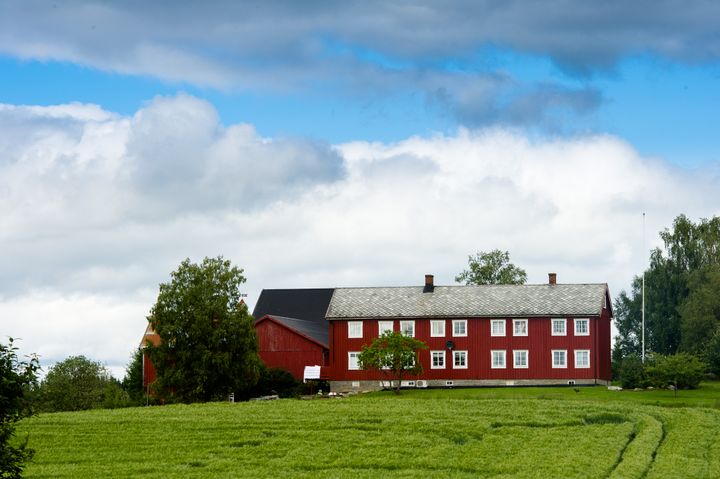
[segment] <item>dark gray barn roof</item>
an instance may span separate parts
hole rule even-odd
[[[334,290],[329,288],[321,289],[263,289],[253,311],[253,316],[257,321],[267,315],[273,317],[273,319],[298,332],[313,339],[328,348],[328,326],[325,317]]]
[[[433,292],[423,293],[423,287],[394,287],[336,288],[325,317],[329,320],[342,319],[420,317],[512,317],[535,316],[600,316],[606,297],[608,285],[604,284],[509,285],[469,286],[435,286]]]
[[[330,288],[316,289],[263,289],[253,311],[253,317],[257,320],[266,315],[270,315],[314,321],[320,321],[324,320],[334,289]]]

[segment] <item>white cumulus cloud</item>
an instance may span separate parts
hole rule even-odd
[[[649,249],[658,244],[656,233],[682,212],[695,219],[720,214],[717,198],[720,182],[717,169],[682,170],[658,158],[644,157],[620,138],[604,135],[539,140],[511,130],[497,129],[407,139],[396,143],[356,142],[332,146],[299,139],[261,138],[251,125],[222,125],[212,105],[187,95],[153,100],[131,117],[119,116],[90,105],[27,107],[4,105],[0,110],[0,149],[0,334],[22,338],[23,352],[39,352],[48,364],[73,354],[85,354],[121,370],[144,327],[144,319],[157,293],[157,287],[184,258],[223,255],[245,270],[248,280],[245,287],[251,307],[262,288],[356,286],[421,284],[423,273],[435,273],[437,284],[450,284],[474,251],[498,248],[509,251],[513,262],[527,270],[530,282],[546,282],[548,272],[556,272],[560,282],[609,282],[613,295],[629,285],[632,276],[642,270]],[[647,213],[647,246],[642,250],[642,211]]]

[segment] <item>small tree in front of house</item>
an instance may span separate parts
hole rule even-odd
[[[370,346],[363,346],[362,351],[359,356],[358,361],[361,369],[375,369],[380,371],[389,379],[391,388],[395,384],[394,391],[398,395],[403,377],[422,373],[423,369],[418,357],[419,351],[428,347],[421,341],[399,332],[386,331],[372,342]]]

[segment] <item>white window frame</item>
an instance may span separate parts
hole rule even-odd
[[[554,336],[567,336],[567,319],[565,318],[552,318],[551,321],[551,335]],[[561,333],[556,333],[555,330],[555,323],[557,322],[562,322],[563,326],[563,332]]]
[[[378,336],[380,336],[386,331],[390,331],[391,333],[394,329],[393,321],[378,321]]]
[[[574,335],[577,336],[589,336],[590,334],[590,319],[588,318],[575,318],[574,321]],[[584,332],[578,332],[578,325],[584,322],[586,325],[586,331]]]
[[[452,320],[452,325],[453,329],[452,334],[453,337],[467,337],[468,333],[468,327],[467,320],[463,319],[464,320]],[[464,329],[463,333],[458,333],[456,327],[456,326],[462,324],[463,324],[463,329]]]
[[[491,369],[505,369],[507,364],[506,359],[506,350],[491,350]],[[502,365],[495,365],[495,359],[496,353],[500,353],[500,355],[502,358]]]
[[[502,337],[506,336],[506,320],[495,319],[490,321],[491,331],[491,336],[496,337]],[[502,333],[500,334],[496,334],[495,331],[495,324],[499,324],[501,323],[502,325]]]
[[[467,369],[468,367],[468,351],[466,350],[454,350],[453,353],[453,369]],[[460,366],[456,365],[456,359],[458,354],[462,354],[464,357],[464,365]]]
[[[430,323],[430,330],[431,328],[430,335],[432,337],[445,337],[446,320],[431,320]],[[435,333],[435,328],[436,324],[440,326],[440,331],[437,333]]]
[[[575,367],[577,369],[588,369],[591,367],[590,364],[591,358],[590,354],[590,350],[584,349],[586,350],[576,350],[574,351]],[[578,353],[585,353],[587,356],[587,364],[585,365],[579,365],[578,362]]]
[[[513,350],[513,368],[518,369],[528,369],[529,367],[529,354],[528,350]],[[525,360],[525,364],[523,365],[519,365],[518,362],[518,353],[524,353]]]
[[[528,323],[528,319],[514,319],[513,322],[513,336],[528,336],[528,329],[529,325]],[[523,324],[523,322],[525,326],[525,330],[524,334],[520,333],[519,335],[517,332],[517,325],[519,324]]]
[[[400,331],[407,336],[411,337],[415,337],[415,321],[413,320],[403,320],[405,321],[400,321]],[[405,334],[406,330],[406,325],[409,325],[411,330],[411,334]]]
[[[359,363],[359,358],[360,352],[358,351],[349,351],[348,354],[348,370],[360,370]],[[353,368],[353,364],[354,362],[354,366]]]
[[[363,338],[363,321],[348,321],[348,328],[347,326],[348,334],[348,338]]]
[[[445,362],[446,353],[443,349],[439,351],[430,351],[430,357],[431,361],[430,362],[431,369],[446,369],[446,360]],[[441,358],[441,364],[436,366],[435,362],[435,358]]]
[[[551,353],[552,368],[555,369],[566,369],[567,367],[567,350],[552,350]],[[557,364],[555,360],[555,353],[563,353],[564,363],[562,364]]]

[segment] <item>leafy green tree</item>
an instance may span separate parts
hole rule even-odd
[[[172,274],[170,282],[160,284],[160,292],[148,318],[151,326],[161,339],[159,346],[148,344],[146,350],[155,367],[157,375],[154,385],[155,392],[167,400],[178,400],[184,402],[201,402],[224,399],[233,391],[237,397],[243,397],[257,382],[260,370],[257,341],[253,321],[241,297],[239,286],[246,281],[242,269],[232,266],[230,261],[219,258],[204,258],[201,264],[192,263],[186,258]]]
[[[40,384],[38,392],[40,408],[46,411],[71,411],[93,409],[107,407],[116,407],[124,405],[121,401],[114,401],[113,398],[121,398],[121,388],[102,364],[81,356],[72,356],[52,366]]]
[[[32,458],[34,451],[27,447],[27,437],[22,444],[16,445],[14,440],[15,426],[16,422],[32,413],[28,399],[27,390],[35,383],[39,364],[38,359],[33,356],[27,361],[20,361],[17,356],[17,349],[14,345],[14,340],[10,337],[7,345],[0,343],[0,478],[20,478],[24,467],[24,463]]]
[[[646,349],[665,355],[672,355],[681,350],[703,354],[703,350],[712,331],[712,325],[707,312],[712,308],[712,292],[716,286],[705,287],[706,275],[720,266],[720,216],[701,220],[696,225],[683,214],[674,219],[672,228],[659,232],[665,248],[651,251],[649,268],[645,271],[646,337]],[[634,277],[632,289],[629,295],[622,291],[616,303],[616,323],[619,333],[615,345],[618,350],[614,358],[640,349],[641,286],[642,275]]]
[[[128,395],[131,401],[136,405],[144,404],[145,400],[145,393],[143,385],[143,352],[141,348],[137,348],[134,353],[126,369],[126,374],[122,382],[122,388]]]
[[[720,376],[720,326],[715,332],[708,343],[705,353],[705,360],[708,365],[709,371],[715,375]]]
[[[423,342],[399,332],[386,331],[372,342],[370,346],[364,345],[359,356],[359,364],[361,369],[375,369],[380,371],[390,378],[390,385],[395,380],[395,393],[399,393],[403,377],[420,374],[423,370],[422,365],[418,359],[418,351],[428,348]]]
[[[691,277],[688,296],[679,308],[682,338],[681,343],[681,350],[695,354],[704,354],[715,332],[720,326],[720,265],[712,265],[697,271]]]
[[[509,252],[496,249],[489,252],[478,252],[474,255],[468,256],[468,269],[463,271],[454,278],[457,283],[481,285],[502,284],[525,284],[527,280],[527,276],[526,271],[510,263]]]
[[[680,353],[669,356],[657,355],[655,358],[655,364],[647,367],[646,371],[649,379],[652,384],[657,387],[665,387],[672,385],[676,389],[694,389],[698,387],[703,378],[707,366],[695,356],[685,353]]]
[[[639,358],[641,354],[641,305],[640,307],[641,295],[639,292],[641,288],[640,278],[635,277],[632,286],[632,290],[629,296],[625,291],[621,291],[614,301],[614,313],[615,325],[618,330],[615,340],[612,353],[612,361],[614,377],[619,377],[619,368],[622,366],[623,359],[635,354]]]

